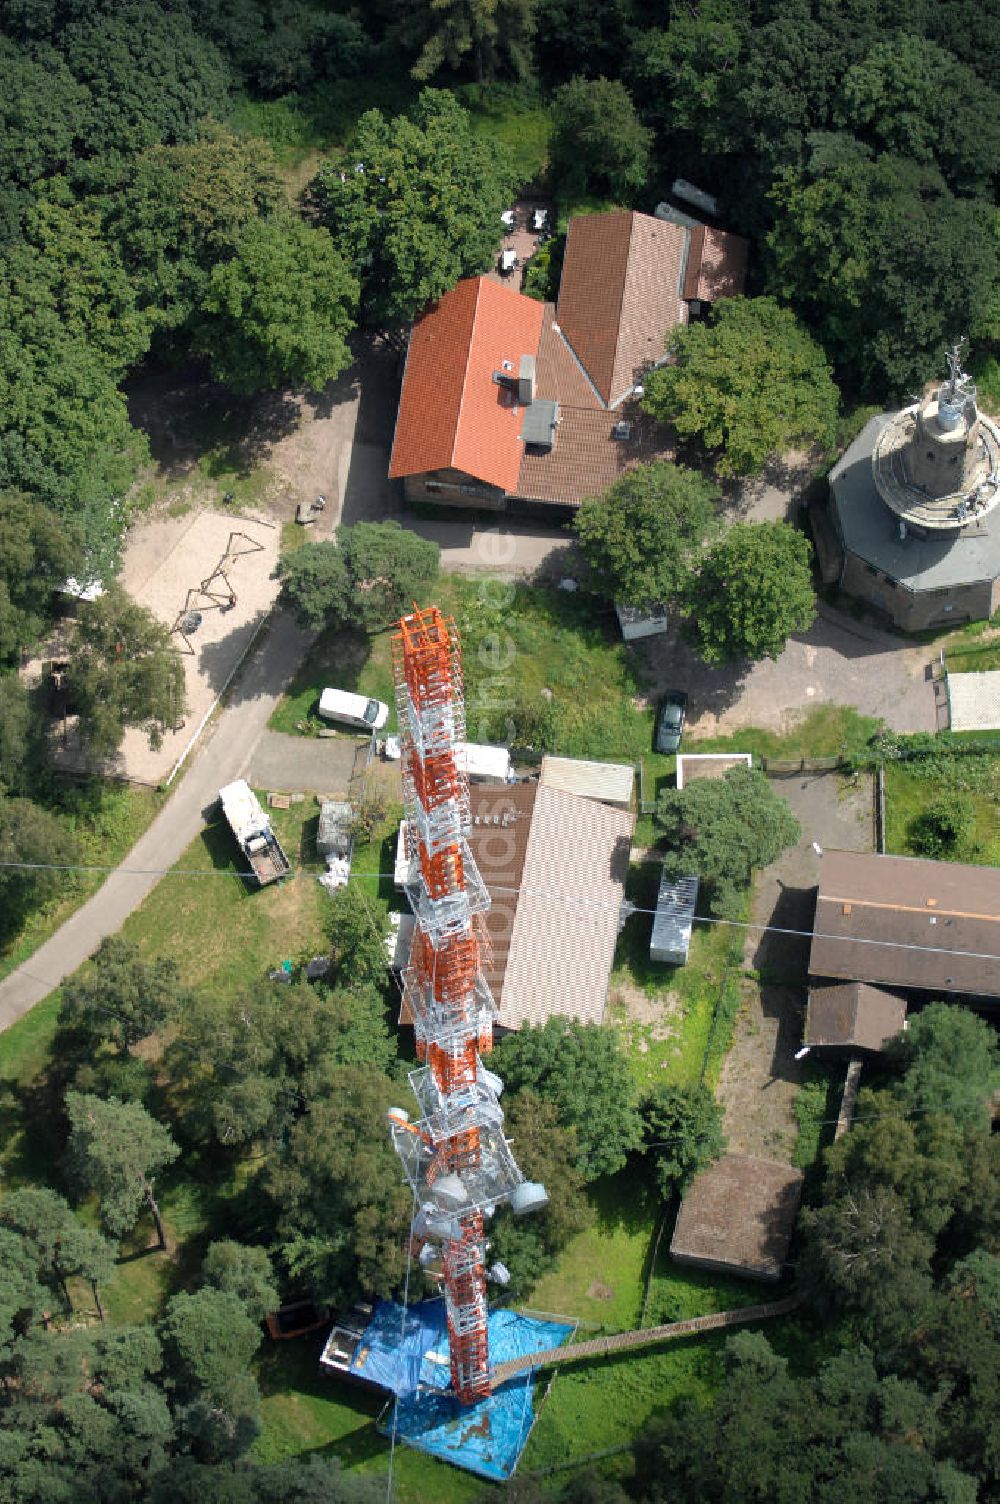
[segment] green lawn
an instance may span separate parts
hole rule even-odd
[[[512,153],[520,183],[526,184],[540,178],[547,164],[549,139],[552,127],[551,115],[539,94],[522,86],[500,83],[490,85],[468,84],[456,88],[452,91],[471,113],[474,135],[492,142],[499,141]]]
[[[859,715],[855,708],[821,703],[809,710],[794,728],[781,734],[749,728],[735,732],[729,736],[685,741],[684,751],[696,752],[750,751],[757,760],[764,757],[782,759],[841,756],[847,759],[861,752],[882,724],[877,719]]]
[[[328,899],[312,872],[295,871],[305,862],[315,869],[315,833],[319,815],[316,803],[309,798],[285,811],[271,810],[272,821],[293,866],[292,877],[260,890],[250,888],[237,873],[241,854],[219,810],[212,813],[211,821],[123,927],[122,933],[146,955],[172,955],[185,981],[227,998],[285,959],[320,950],[324,944],[323,919]]]
[[[919,764],[890,762],[885,765],[886,844],[888,851],[906,855],[919,855],[910,844],[909,833],[912,823],[932,801],[948,796],[960,787],[971,799],[975,812],[975,825],[968,848],[955,854],[960,859],[990,865],[1000,864],[1000,760],[987,754],[945,760],[921,771]]]
[[[713,1026],[721,996],[730,1005],[739,997],[742,931],[734,944],[733,932],[723,925],[695,924],[687,965],[674,968],[649,959],[652,918],[649,913],[637,913],[627,920],[620,935],[609,990],[608,1019],[620,1029],[634,1073],[638,1090],[645,1091],[661,1081],[687,1085],[697,1082],[704,1072],[713,1081],[729,1043],[734,1006],[722,1006],[720,1021]],[[644,909],[655,908],[660,866],[651,862],[630,868],[627,897]]]

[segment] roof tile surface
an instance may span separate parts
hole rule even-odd
[[[494,383],[492,375],[508,362],[512,376],[517,374],[520,356],[537,352],[543,317],[542,305],[486,277],[463,280],[415,324],[411,333],[389,472],[391,478],[454,468],[508,492],[515,489],[522,455],[519,433],[523,414],[506,390]]]
[[[632,211],[620,210],[571,218],[560,286],[557,317],[560,327],[606,404],[615,405],[631,390],[645,368],[663,356],[667,333],[688,318],[681,291],[687,232],[677,225]]]

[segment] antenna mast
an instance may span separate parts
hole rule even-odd
[[[387,1114],[393,1141],[420,1208],[413,1225],[419,1260],[424,1269],[440,1263],[447,1313],[453,1392],[462,1403],[473,1403],[491,1393],[487,1319],[485,1222],[501,1202],[509,1200],[516,1214],[546,1205],[545,1188],[523,1179],[502,1132],[501,1080],[483,1066],[481,1056],[492,1049],[496,1005],[483,974],[486,936],[482,918],[491,901],[467,844],[469,781],[456,760],[455,743],[465,740],[464,694],[459,638],[453,621],[432,608],[405,616],[392,643],[397,712],[403,745],[402,766],[404,805],[412,842],[405,894],[417,921],[409,966],[403,976],[404,996],[414,1021],[417,1055],[426,1064],[408,1077],[422,1114],[416,1124],[398,1107]],[[493,1275],[504,1283],[506,1272],[496,1265]]]

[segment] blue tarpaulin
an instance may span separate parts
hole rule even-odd
[[[399,1399],[386,1413],[382,1428],[388,1435],[394,1426],[398,1437],[413,1446],[487,1478],[501,1480],[512,1476],[534,1421],[532,1374],[519,1375],[486,1399],[474,1405],[460,1405],[449,1392],[450,1370],[444,1302],[425,1301],[403,1312],[400,1306],[384,1301],[377,1306],[350,1370],[393,1391]],[[490,1361],[497,1363],[559,1346],[575,1329],[569,1324],[532,1318],[499,1308],[489,1314]]]

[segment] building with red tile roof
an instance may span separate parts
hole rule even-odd
[[[669,332],[687,321],[689,305],[742,291],[748,243],[681,216],[676,220],[619,210],[571,219],[557,306],[541,304],[486,276],[461,281],[412,328],[389,473],[404,480],[408,499],[493,509],[556,508],[565,513],[604,490],[630,468],[674,455],[666,431],[640,410],[638,399],[642,374],[663,360]]]

